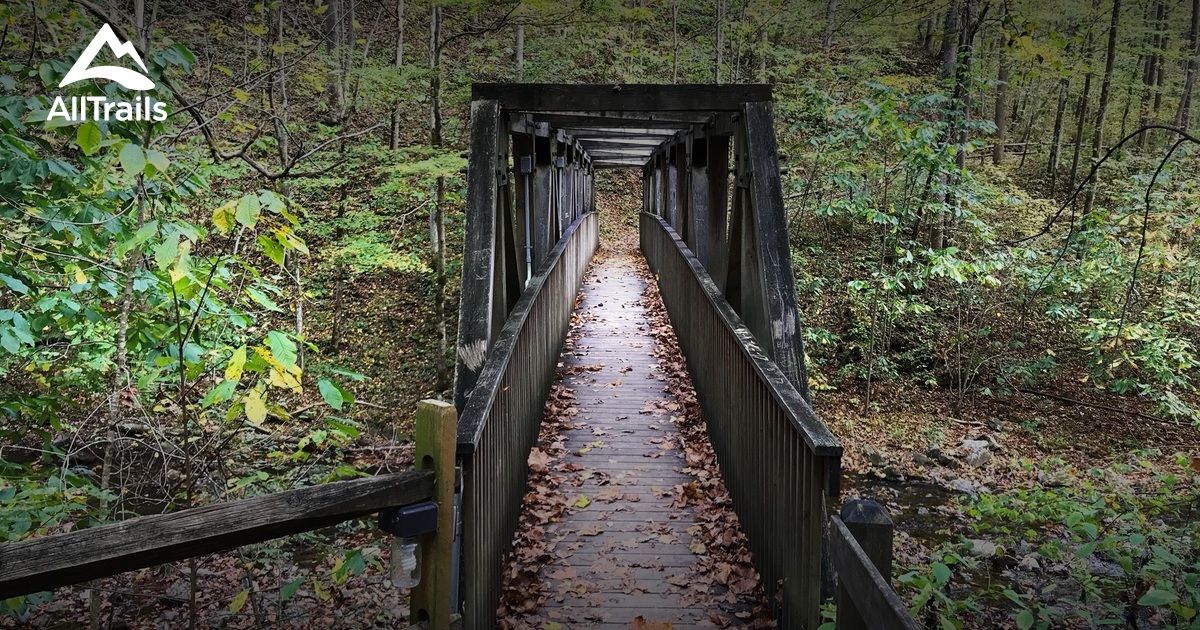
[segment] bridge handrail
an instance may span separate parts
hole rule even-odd
[[[498,335],[460,416],[457,450],[463,473],[463,619],[466,629],[493,628],[502,585],[502,563],[516,529],[526,485],[528,455],[537,438],[560,351],[566,337],[574,304],[584,273],[599,243],[599,224],[596,212],[587,212],[571,223],[523,292]]]
[[[761,575],[766,596],[776,607],[776,618],[785,628],[816,628],[821,600],[823,535],[829,498],[838,494],[841,446],[774,362],[766,355],[745,323],[729,305],[704,268],[670,226],[658,216],[643,212],[640,217],[641,246],[652,269],[657,274],[660,291],[683,352],[721,471]]]

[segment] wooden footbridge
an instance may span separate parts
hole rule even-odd
[[[774,616],[780,628],[817,628],[822,599],[837,590],[839,628],[916,628],[890,586],[891,522],[873,502],[850,502],[836,517],[841,447],[810,406],[780,177],[770,87],[761,85],[485,85],[475,85],[471,110],[466,226],[454,406],[424,402],[418,417],[417,469],[409,473],[326,485],[0,546],[0,599],[310,529],[382,510],[390,527],[408,518],[400,506],[429,501],[438,508],[436,525],[421,529],[422,580],[413,594],[413,619],[441,629],[456,619],[472,630],[494,627],[503,585],[503,571],[520,515],[528,468],[580,288],[601,237],[592,186],[597,169],[639,169],[644,187],[638,244],[656,279],[698,397],[702,416]],[[650,425],[628,412],[662,393],[638,384],[622,392],[619,404],[597,394],[586,401],[594,422],[633,437],[612,444],[607,468],[638,467]],[[631,279],[610,268],[592,281],[605,299],[584,296],[584,304],[607,304],[607,326],[593,326],[589,343],[623,358],[631,370],[653,370],[649,360],[621,346],[624,307],[636,292]],[[667,518],[651,501],[630,504],[648,520]],[[665,465],[648,474],[670,479],[679,469]],[[618,598],[591,602],[618,608],[629,604]],[[680,617],[675,627],[693,626],[699,619]],[[664,597],[657,608],[686,605]],[[591,627],[581,621],[563,627]]]

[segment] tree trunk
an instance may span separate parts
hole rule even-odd
[[[725,0],[717,0],[716,26],[715,49],[715,63],[714,68],[715,80],[715,84],[721,85],[721,68],[724,62],[724,40],[723,36],[725,5]]]
[[[1093,130],[1091,147],[1093,165],[1099,160],[1103,138],[1103,130],[1108,108],[1118,40],[1121,6],[1121,0],[1113,0],[1113,8],[1106,52],[1105,72],[1102,83],[1095,126]],[[1090,183],[1084,207],[1084,215],[1090,213],[1094,205],[1097,188],[1095,180]]]
[[[1002,36],[1000,40],[999,53],[999,67],[997,77],[997,90],[994,113],[994,123],[996,127],[993,155],[993,163],[997,165],[1001,164],[1004,158],[1007,138],[1007,125],[1010,65],[1007,49],[1007,37]]]
[[[1200,68],[1200,0],[1192,0],[1192,9],[1190,30],[1189,49],[1191,55],[1188,61],[1182,96],[1174,120],[1174,125],[1185,130],[1189,127],[1191,102],[1197,73]]]
[[[1054,198],[1061,155],[1061,148],[1065,113],[1067,106],[1069,87],[1069,79],[1061,78],[1059,84],[1059,93],[1048,167],[1048,173],[1050,177],[1050,186],[1049,197]]]
[[[342,0],[329,0],[328,9],[325,13],[324,34],[326,49],[331,59],[331,65],[327,80],[326,88],[328,96],[329,122],[336,125],[345,109],[345,93],[342,75],[342,47],[344,46],[343,7]]]
[[[680,11],[680,4],[681,0],[675,0],[672,4],[672,84],[678,83],[678,68],[679,46],[679,36],[678,23]]]
[[[435,268],[435,295],[434,308],[438,339],[437,372],[437,390],[442,391],[450,387],[450,373],[447,361],[448,345],[446,302],[446,281],[444,211],[446,184],[444,175],[436,179],[435,198],[430,210],[431,230],[431,245]],[[431,80],[431,109],[430,142],[432,147],[439,148],[443,145],[442,130],[440,58],[440,37],[442,10],[440,6],[434,5],[431,9],[429,41]]]
[[[1087,114],[1090,105],[1091,91],[1094,74],[1093,65],[1095,58],[1095,40],[1093,28],[1089,25],[1085,39],[1087,67],[1083,89],[1077,109],[1076,125],[1072,161],[1068,182],[1067,191],[1071,192],[1075,189]],[[1092,8],[1093,12],[1099,8],[1099,0],[1092,0]]]
[[[944,23],[942,47],[941,52],[942,79],[947,80],[955,76],[955,70],[958,51],[958,21],[959,7],[956,0],[947,11]]]
[[[398,75],[402,75],[404,58],[405,4],[405,0],[397,0],[396,8],[397,14],[397,33],[395,57],[395,66]],[[390,149],[397,150],[400,144],[402,107],[401,101],[398,97],[394,102],[391,117]]]
[[[1162,2],[1156,2],[1147,9],[1146,22],[1154,25],[1153,30],[1148,31],[1146,35],[1146,44],[1147,52],[1144,56],[1144,62],[1142,76],[1142,87],[1138,121],[1139,127],[1143,127],[1149,122],[1151,114],[1152,90],[1157,78],[1161,37],[1158,29],[1162,11]],[[1139,150],[1146,150],[1148,134],[1143,131],[1137,138],[1137,146]]]
[[[826,0],[825,13],[825,24],[822,41],[822,48],[823,52],[828,53],[831,49],[834,30],[837,6],[837,0]]]
[[[518,20],[515,29],[515,59],[517,82],[524,82],[524,65],[525,33],[525,26],[523,21]]]

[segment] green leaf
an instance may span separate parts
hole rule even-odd
[[[142,173],[145,167],[146,161],[146,157],[141,147],[136,144],[129,142],[124,145],[120,151],[119,156],[119,160],[126,173],[130,175],[136,175]]]
[[[201,405],[206,408],[226,401],[231,399],[238,383],[231,380],[227,380],[214,387],[207,392],[201,401]]]
[[[77,142],[85,155],[90,156],[94,155],[98,149],[103,136],[98,126],[93,121],[89,121],[79,126],[77,130],[76,137]]]
[[[1016,615],[1016,623],[1019,630],[1028,630],[1034,626],[1035,618],[1032,612],[1028,610],[1023,610]]]
[[[140,227],[133,237],[120,243],[115,249],[115,253],[118,258],[122,258],[129,252],[139,247],[157,233],[158,228],[158,224],[157,220],[153,220]]]
[[[236,211],[236,221],[245,227],[252,228],[256,225],[261,209],[261,204],[257,195],[245,195],[237,202]]]
[[[937,584],[944,584],[948,583],[951,577],[951,571],[948,566],[942,563],[935,563],[932,565],[933,575]]]
[[[318,382],[318,388],[321,395],[327,404],[337,410],[341,410],[344,402],[340,389],[336,387],[333,383],[326,379],[320,379]]]
[[[179,237],[173,234],[161,243],[155,249],[155,263],[160,271],[164,271],[175,261],[178,256],[179,250]]]
[[[258,244],[265,255],[277,265],[283,265],[284,255],[284,251],[282,246],[277,240],[266,234],[261,234],[257,239]]]
[[[296,365],[297,355],[297,346],[285,333],[278,331],[270,331],[267,336],[273,358],[286,368]]]
[[[250,593],[250,589],[243,589],[234,597],[229,606],[230,613],[237,614],[244,607],[248,599]]]
[[[28,286],[26,285],[20,280],[14,277],[4,274],[0,274],[0,282],[2,282],[15,292],[23,295],[27,295],[29,290]]]
[[[160,172],[164,172],[168,169],[170,162],[166,155],[161,151],[154,149],[146,150],[146,159],[151,164]]]
[[[1178,597],[1175,593],[1161,589],[1151,589],[1144,594],[1138,601],[1138,605],[1145,606],[1160,606],[1168,604],[1172,602],[1177,601]]]
[[[302,577],[282,585],[280,589],[280,600],[285,601],[293,597],[306,578]]]
[[[281,308],[263,292],[253,287],[247,287],[246,291],[254,301],[271,311],[278,312],[283,312],[283,309]]]

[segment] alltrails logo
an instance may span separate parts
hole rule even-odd
[[[60,83],[59,87],[90,79],[104,79],[115,82],[130,90],[141,91],[154,89],[155,83],[144,74],[148,70],[132,42],[122,42],[109,25],[104,24]],[[63,118],[73,122],[88,120],[101,121],[148,121],[161,122],[169,116],[165,104],[145,95],[133,101],[116,100],[101,96],[70,97],[69,101],[60,96],[56,96],[46,120]],[[105,45],[118,60],[129,55],[143,73],[122,67],[108,65],[91,67],[92,62]]]

